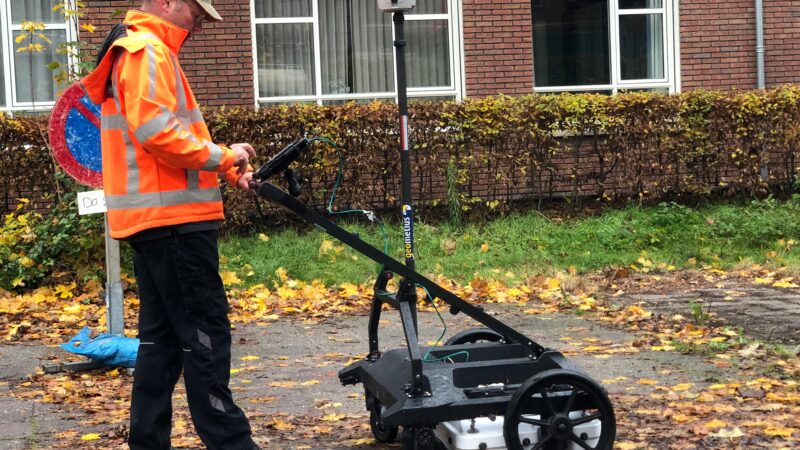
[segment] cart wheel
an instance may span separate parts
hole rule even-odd
[[[570,370],[556,369],[544,371],[535,375],[526,381],[517,389],[508,405],[504,421],[504,436],[507,448],[511,450],[542,450],[576,448],[575,446],[588,450],[611,450],[615,437],[615,418],[612,405],[603,388],[586,376]],[[521,423],[540,427],[540,440],[531,447],[530,437],[521,437],[519,427]],[[585,425],[595,421],[600,421],[600,429],[598,433]]]
[[[500,334],[488,328],[473,328],[460,332],[448,339],[445,343],[445,345],[454,345],[473,344],[487,342],[500,342],[504,341],[504,337]]]
[[[383,407],[377,399],[368,393],[367,396],[368,409],[370,413],[369,422],[370,420],[370,428],[376,440],[381,443],[391,443],[395,441],[398,433],[398,426],[390,426],[383,424],[381,417],[381,412]]]
[[[403,438],[404,450],[446,450],[446,446],[436,437],[433,428],[416,428],[404,427],[403,432]]]

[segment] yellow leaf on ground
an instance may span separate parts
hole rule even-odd
[[[619,449],[620,450],[633,450],[647,447],[645,445],[639,444],[627,441],[622,441],[624,442],[618,442],[614,444],[615,448]]]
[[[670,345],[663,345],[659,346],[653,346],[649,349],[652,351],[670,351],[675,350],[675,347]]]
[[[704,393],[699,394],[697,398],[695,399],[699,402],[708,403],[712,402],[716,400],[716,396],[713,395],[709,393],[704,392]]]
[[[713,419],[703,425],[706,426],[704,427],[711,429],[716,429],[721,428],[727,426],[727,423],[718,419]]]
[[[268,424],[275,428],[276,430],[280,430],[287,431],[295,429],[295,425],[279,419],[274,419],[272,423]]]
[[[561,281],[556,278],[548,278],[546,282],[547,284],[548,289],[554,290],[559,288],[561,284],[560,282]]]
[[[320,257],[330,252],[334,249],[334,246],[332,242],[326,239],[324,239],[321,244],[319,248],[318,254]]]
[[[790,438],[794,432],[799,430],[792,428],[771,427],[764,429],[764,433],[770,436],[778,436],[786,438]]]
[[[652,313],[640,307],[635,305],[630,305],[627,309],[623,311],[623,315],[629,320],[647,319],[652,316]]]
[[[745,357],[749,357],[754,355],[760,346],[760,344],[756,342],[751,344],[747,346],[743,349],[738,351],[739,355]]]
[[[735,427],[734,429],[728,430],[724,428],[719,430],[717,433],[711,433],[710,435],[715,437],[732,439],[737,438],[744,436],[744,434],[739,427]]]
[[[71,283],[70,285],[57,285],[53,294],[58,297],[62,299],[71,298],[74,296],[71,290],[75,288],[75,283]]]
[[[100,439],[100,435],[96,433],[89,433],[91,434],[86,434],[81,437],[81,440],[86,441],[90,441]]]
[[[690,421],[691,419],[690,417],[684,414],[680,413],[675,413],[677,414],[672,415],[671,419],[679,423],[682,423]]]
[[[63,311],[67,314],[77,314],[81,312],[81,305],[79,304],[76,304],[72,305],[63,307]]]
[[[247,361],[259,360],[260,358],[259,356],[249,355],[239,358],[242,360]]]
[[[243,283],[238,277],[235,272],[227,271],[229,272],[221,272],[220,275],[225,286],[237,285]]]
[[[796,284],[792,282],[793,278],[792,277],[788,277],[780,280],[772,284],[773,287],[786,288],[795,288],[800,287]]]
[[[340,296],[344,298],[357,297],[359,296],[359,286],[354,284],[345,282],[345,283],[340,284],[339,289],[340,287]]]
[[[509,288],[507,292],[508,295],[512,297],[517,297],[523,295],[524,293],[523,291],[517,288]]]
[[[322,417],[321,420],[325,422],[333,422],[340,421],[346,418],[347,416],[346,414],[342,413],[340,414],[332,413]]]

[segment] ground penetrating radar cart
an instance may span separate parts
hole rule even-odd
[[[415,6],[416,0],[378,0],[379,9],[393,14],[398,82],[402,184],[402,210],[405,262],[401,263],[322,216],[296,198],[299,194],[298,177],[289,165],[311,147],[311,141],[304,138],[290,144],[255,172],[252,186],[258,195],[293,212],[382,266],[376,281],[368,328],[369,352],[365,358],[339,371],[340,381],[346,385],[361,383],[364,388],[371,429],[378,442],[393,442],[402,426],[404,448],[424,450],[454,449],[494,450],[566,449],[610,450],[615,438],[615,418],[613,408],[604,388],[572,364],[559,352],[549,350],[415,271],[409,140],[405,66],[404,13]],[[438,299],[448,304],[452,314],[463,313],[486,326],[458,333],[439,346],[423,347],[418,343],[417,310],[417,287],[425,290],[428,302]],[[407,346],[382,353],[379,349],[378,327],[384,303],[399,311]],[[268,181],[279,173],[288,176],[290,194]],[[389,281],[396,275],[401,278],[396,292],[387,291]]]

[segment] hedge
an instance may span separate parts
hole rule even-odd
[[[800,134],[800,87],[788,86],[762,91],[732,92],[695,91],[673,95],[634,93],[607,96],[592,94],[531,95],[522,97],[499,96],[444,103],[416,102],[409,107],[415,206],[418,210],[459,212],[475,216],[529,206],[548,198],[613,201],[633,199],[648,202],[720,192],[754,194],[763,193],[772,188],[790,186],[795,182]],[[396,207],[400,199],[400,163],[396,105],[384,103],[348,104],[339,106],[291,105],[260,109],[220,109],[204,113],[216,143],[252,142],[259,155],[256,166],[285,145],[302,135],[327,137],[338,144],[345,159],[343,179],[334,208],[388,209]],[[0,175],[5,211],[16,209],[16,197],[37,197],[60,190],[49,153],[42,140],[43,119],[0,115],[0,138],[4,144],[0,161]],[[336,180],[339,159],[336,150],[319,142],[298,164],[306,181],[301,199],[323,210]],[[261,221],[282,217],[275,208],[227,188],[224,192],[228,219],[225,225],[231,231],[244,230]]]

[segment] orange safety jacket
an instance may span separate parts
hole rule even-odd
[[[223,208],[217,174],[225,172],[230,183],[235,184],[239,178],[234,165],[234,152],[229,148],[213,143],[200,110],[177,58],[180,48],[188,36],[188,31],[154,15],[140,11],[129,11],[126,16],[127,36],[117,40],[92,73],[82,80],[83,89],[95,103],[102,104],[101,130],[103,182],[111,237],[121,239],[150,228],[194,222],[223,219]],[[106,90],[110,78],[111,90]]]

